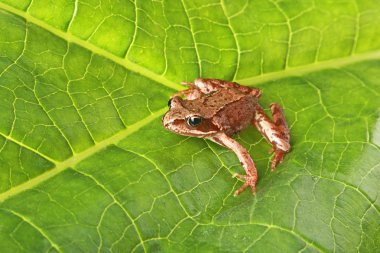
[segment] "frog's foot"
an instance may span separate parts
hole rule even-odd
[[[256,173],[252,175],[241,175],[236,173],[232,176],[235,177],[239,179],[244,180],[245,182],[239,189],[234,192],[234,195],[235,197],[241,193],[249,186],[251,187],[251,191],[254,196],[256,192],[256,183],[258,178]]]
[[[274,151],[274,155],[272,159],[270,168],[272,172],[275,170],[276,166],[282,162],[285,154],[285,152],[281,150],[278,149]]]
[[[273,154],[274,152],[273,158],[272,156],[271,164],[270,168],[272,172],[276,170],[275,169],[283,160],[286,152],[283,151],[279,149],[276,150],[276,149],[272,147],[268,150],[268,154]]]

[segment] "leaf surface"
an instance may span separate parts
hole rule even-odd
[[[0,252],[195,252],[296,252],[376,252],[380,250],[380,80],[380,10],[376,1],[225,1],[93,1],[3,0],[0,5]],[[292,150],[274,173],[269,172],[269,145],[252,127],[243,131],[235,138],[250,151],[259,172],[258,192],[255,197],[247,191],[235,198],[231,194],[243,183],[230,177],[235,172],[243,172],[234,153],[208,141],[176,135],[165,130],[160,122],[170,95],[182,88],[178,82],[190,81],[199,76],[231,80],[263,89],[264,94],[260,102],[264,107],[275,101],[283,105],[291,131]]]

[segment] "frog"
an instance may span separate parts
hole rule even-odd
[[[271,103],[269,106],[271,112],[272,118],[267,115],[262,107],[259,103],[259,99],[262,94],[262,90],[258,88],[245,86],[235,82],[218,79],[204,78],[198,78],[191,82],[182,82],[187,88],[172,95],[168,102],[169,109],[164,115],[162,119],[162,123],[165,128],[170,131],[180,135],[196,137],[209,140],[233,151],[236,155],[244,169],[245,175],[234,173],[234,177],[244,181],[243,185],[234,192],[235,197],[249,187],[252,194],[256,194],[256,186],[258,179],[258,173],[254,162],[248,151],[237,141],[232,137],[242,130],[252,125],[256,128],[271,146],[270,153],[273,153],[270,165],[271,172],[283,161],[285,154],[289,152],[291,148],[290,141],[290,132],[282,107],[277,103]]]

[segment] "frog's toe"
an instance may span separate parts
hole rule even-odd
[[[246,180],[246,175],[242,175],[237,173],[233,173],[232,178],[237,178],[241,180],[245,180],[244,181]]]
[[[271,171],[274,171],[278,164],[282,163],[282,162],[284,158],[285,152],[281,150],[276,150],[271,162]]]
[[[234,192],[234,196],[236,197],[237,196],[242,192],[249,186],[248,182],[245,182],[239,189]]]
[[[234,175],[235,177],[240,179],[245,180],[245,182],[239,189],[234,192],[234,196],[236,197],[237,196],[241,193],[249,186],[251,187],[251,191],[254,196],[256,192],[256,188],[257,176],[253,175],[243,175],[237,174],[235,173]]]

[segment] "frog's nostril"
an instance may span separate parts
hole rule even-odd
[[[171,108],[171,106],[172,98],[168,100],[168,107]]]

